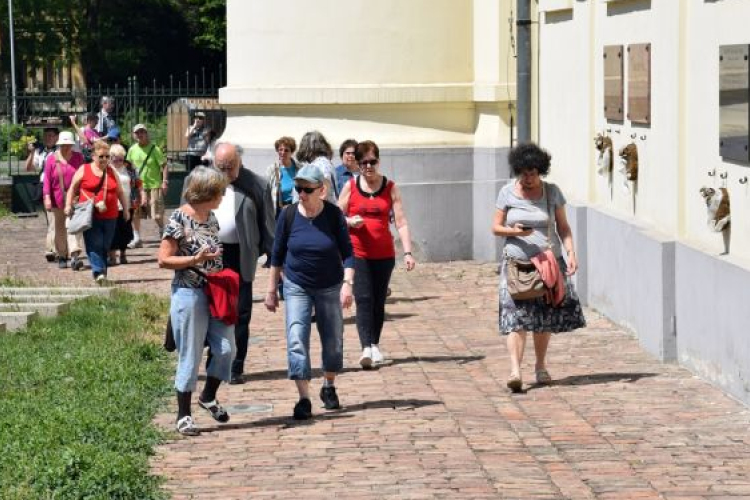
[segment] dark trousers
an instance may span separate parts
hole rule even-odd
[[[247,282],[241,279],[240,262],[240,249],[239,244],[228,244],[224,243],[222,255],[224,266],[233,270],[240,275],[240,284],[238,300],[238,320],[235,327],[236,356],[232,364],[232,374],[240,374],[244,373],[244,363],[247,355],[249,335],[249,325],[252,313],[252,282]]]
[[[385,316],[385,305],[388,287],[392,272],[395,266],[395,258],[376,260],[371,260],[355,258],[355,276],[353,293],[356,303],[356,323],[362,347],[369,347],[373,344],[379,344]]]
[[[204,165],[203,161],[199,155],[195,155],[188,154],[186,157],[186,168],[189,173],[198,166]]]

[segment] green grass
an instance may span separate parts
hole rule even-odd
[[[90,298],[74,303],[69,312],[53,320],[40,320],[23,332],[0,334],[0,483],[0,499],[161,499],[167,497],[159,488],[162,479],[149,475],[148,459],[164,436],[151,422],[170,390],[170,361],[158,342],[167,306],[166,300],[121,292],[112,299]]]
[[[4,205],[3,203],[0,203],[0,219],[13,216],[13,215],[9,208]]]

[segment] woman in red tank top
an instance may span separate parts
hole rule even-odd
[[[364,141],[358,144],[355,155],[362,174],[354,178],[343,187],[338,204],[346,216],[355,257],[355,272],[354,295],[356,306],[356,323],[363,351],[360,360],[361,366],[366,369],[384,361],[379,346],[385,311],[385,304],[389,282],[395,263],[395,248],[389,225],[392,212],[404,252],[404,261],[407,271],[411,271],[416,263],[412,255],[411,239],[400,193],[395,183],[381,174],[379,170],[379,148],[373,141]]]
[[[107,255],[114,233],[119,210],[118,201],[124,206],[128,206],[128,199],[116,173],[108,166],[109,160],[109,145],[103,141],[96,141],[94,145],[93,162],[84,165],[76,171],[67,194],[65,212],[68,216],[72,215],[74,199],[78,195],[77,202],[94,201],[94,211],[92,227],[83,233],[87,254],[91,267],[94,279],[100,285],[106,284],[107,276]]]

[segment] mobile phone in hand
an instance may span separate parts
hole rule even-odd
[[[520,225],[521,230],[526,231],[532,230],[535,229],[531,226],[523,224]]]

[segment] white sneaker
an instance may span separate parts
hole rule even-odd
[[[371,347],[371,356],[373,363],[374,363],[378,364],[383,362],[384,361],[384,357],[380,350],[378,345],[373,344]]]
[[[359,362],[362,367],[366,369],[371,367],[373,362],[372,355],[372,349],[368,347],[363,349],[361,358],[360,358]]]
[[[143,247],[143,242],[139,239],[135,239],[128,243],[127,247],[130,249],[141,248]]]
[[[96,284],[100,286],[106,286],[108,285],[108,281],[106,275],[102,274],[99,274],[95,279]]]

